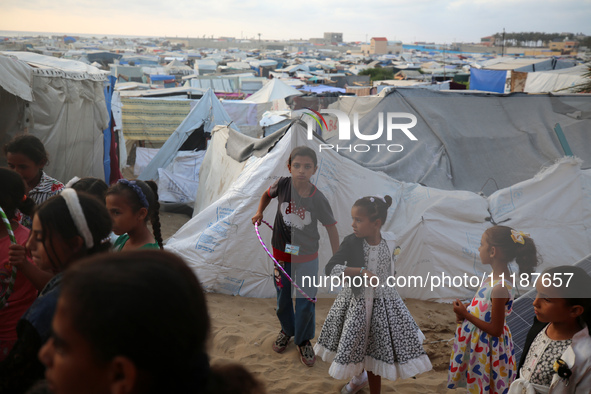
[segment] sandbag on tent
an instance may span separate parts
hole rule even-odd
[[[498,207],[508,194],[520,188],[524,203],[515,205],[509,224],[531,234],[540,244],[549,245],[560,243],[566,246],[557,248],[542,247],[544,260],[551,266],[575,261],[591,251],[589,233],[580,229],[591,229],[589,203],[584,195],[589,184],[580,168],[580,161],[566,159],[554,165],[539,176],[504,190],[489,200],[475,193],[464,191],[447,191],[394,180],[383,173],[374,172],[330,150],[318,155],[318,170],[311,180],[326,196],[332,207],[341,239],[350,233],[350,211],[354,201],[365,195],[392,195],[394,202],[383,231],[393,231],[401,248],[396,265],[396,274],[408,282],[397,282],[401,296],[430,300],[449,300],[472,297],[474,282],[450,283],[445,286],[433,278],[476,276],[481,278],[488,268],[480,264],[477,251],[482,233],[491,225],[489,209],[494,212],[492,220],[499,220],[502,215]],[[197,273],[205,288],[211,291],[255,297],[271,297],[275,294],[272,263],[258,242],[251,221],[263,192],[279,177],[288,175],[286,164],[290,152],[295,146],[306,145],[318,151],[319,140],[307,140],[305,127],[297,122],[267,155],[260,158],[250,157],[244,164],[235,162],[235,180],[222,196],[190,220],[168,241],[166,248],[182,256]],[[331,254],[327,234],[321,229],[319,264],[321,273]],[[224,147],[228,137],[227,133],[214,133],[212,146]],[[272,222],[277,208],[273,200],[264,213],[266,220]],[[233,160],[219,148],[208,153],[221,156],[213,163]],[[270,243],[271,231],[262,225],[261,234],[265,242]],[[556,204],[573,209],[572,215],[564,215],[563,210],[554,208]],[[568,190],[558,197],[552,190]],[[328,294],[328,288],[318,290],[320,294]],[[517,215],[523,211],[528,220]]]
[[[215,125],[230,125],[232,121],[211,89],[208,89],[200,100],[183,121],[167,140],[151,162],[146,167],[144,171],[139,175],[138,179],[143,180],[154,180],[158,178],[158,169],[166,167],[174,158],[178,151],[193,132],[195,130],[203,126],[204,132],[210,133]],[[237,128],[233,124],[232,128]]]

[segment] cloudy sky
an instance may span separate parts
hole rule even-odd
[[[181,37],[224,36],[249,39],[257,38],[260,32],[262,39],[306,39],[322,36],[324,32],[343,32],[345,41],[364,41],[367,37],[384,36],[391,40],[401,40],[406,43],[421,41],[441,43],[462,42],[479,42],[481,38],[501,31],[514,32],[530,31],[583,33],[591,36],[591,0],[372,0],[368,2],[357,0],[298,0],[294,1],[270,0],[214,0],[210,1],[180,0],[167,1],[161,0],[0,0],[0,29],[6,31],[51,32],[71,34],[101,34]]]

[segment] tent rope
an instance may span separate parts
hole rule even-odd
[[[287,273],[282,266],[273,256],[266,246],[261,237],[258,229],[259,223],[254,224],[257,236],[260,243],[270,258],[271,258],[275,265],[280,271],[292,284],[303,296],[311,302],[316,303],[318,299],[309,297],[292,279]],[[270,224],[263,220],[262,223],[265,223],[272,231],[273,227]]]

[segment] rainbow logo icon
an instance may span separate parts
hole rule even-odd
[[[308,107],[304,108],[312,112],[312,114],[310,113],[305,112],[303,113],[313,118],[319,126],[322,131],[322,124],[324,124],[325,128],[325,130],[328,130],[328,126],[323,116],[318,112]]]

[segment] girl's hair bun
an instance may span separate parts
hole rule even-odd
[[[386,201],[386,205],[388,209],[391,205],[392,205],[393,201],[392,197],[388,195],[386,195],[385,194],[384,199]]]

